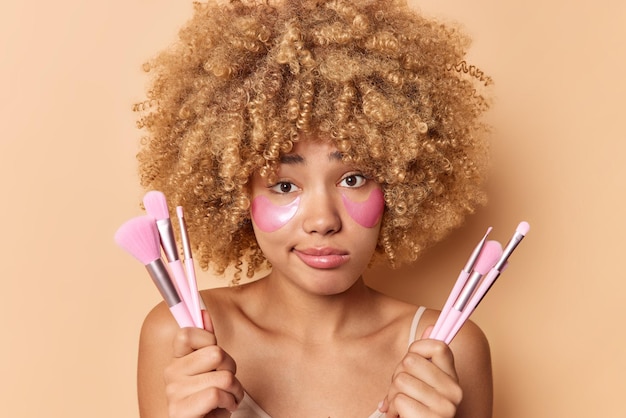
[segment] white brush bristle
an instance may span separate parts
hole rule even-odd
[[[525,221],[522,221],[518,226],[516,229],[516,232],[520,233],[522,235],[526,236],[529,231],[530,227],[529,223]]]
[[[160,257],[160,244],[158,231],[154,219],[148,216],[139,216],[126,221],[115,233],[114,239],[117,244],[145,265],[149,264]]]
[[[477,260],[474,270],[479,273],[483,275],[489,272],[489,271],[496,263],[501,256],[503,252],[502,246],[499,242],[494,240],[491,240],[486,242],[484,247],[481,252]]]
[[[146,193],[143,199],[143,203],[148,214],[157,220],[167,219],[170,217],[166,197],[162,192],[154,190]]]

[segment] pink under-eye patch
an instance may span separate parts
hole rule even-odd
[[[347,198],[342,192],[342,199],[345,207],[348,213],[355,222],[364,227],[371,228],[377,224],[383,213],[385,204],[382,190],[376,187],[370,194],[367,200],[360,202],[355,202]]]
[[[251,215],[258,228],[265,232],[273,232],[279,229],[290,221],[296,214],[300,201],[300,197],[298,197],[293,201],[286,205],[276,205],[269,200],[266,196],[258,196],[253,199],[251,207]]]

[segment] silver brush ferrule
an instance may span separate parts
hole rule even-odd
[[[524,237],[524,235],[518,232],[516,232],[507,244],[503,251],[502,255],[493,267],[498,271],[502,271],[502,269],[505,265],[508,259],[518,245]]]
[[[168,262],[176,261],[179,259],[178,254],[173,228],[169,218],[164,219],[156,220],[156,223],[159,233],[162,246]]]
[[[463,310],[469,301],[471,297],[479,283],[483,275],[481,273],[474,271],[470,276],[468,280],[461,293],[454,304],[454,308],[459,311]]]
[[[154,283],[158,289],[161,295],[169,307],[175,306],[182,301],[172,281],[169,273],[162,260],[160,258],[146,265],[146,267]]]

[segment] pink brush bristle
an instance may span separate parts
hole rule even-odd
[[[167,219],[170,217],[166,197],[162,192],[154,190],[146,193],[143,199],[143,203],[147,213],[154,218],[158,220]]]
[[[503,252],[502,245],[498,241],[492,240],[488,240],[485,244],[477,260],[474,270],[482,275],[488,274],[488,272],[495,264],[501,256]]]
[[[148,216],[138,216],[127,221],[119,227],[115,234],[114,239],[117,244],[145,265],[149,264],[160,257],[160,244],[158,231],[156,227],[154,219]]]

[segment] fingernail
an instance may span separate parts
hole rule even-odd
[[[387,408],[385,400],[383,400],[379,402],[378,406],[378,410],[383,413],[387,411],[388,408]]]

